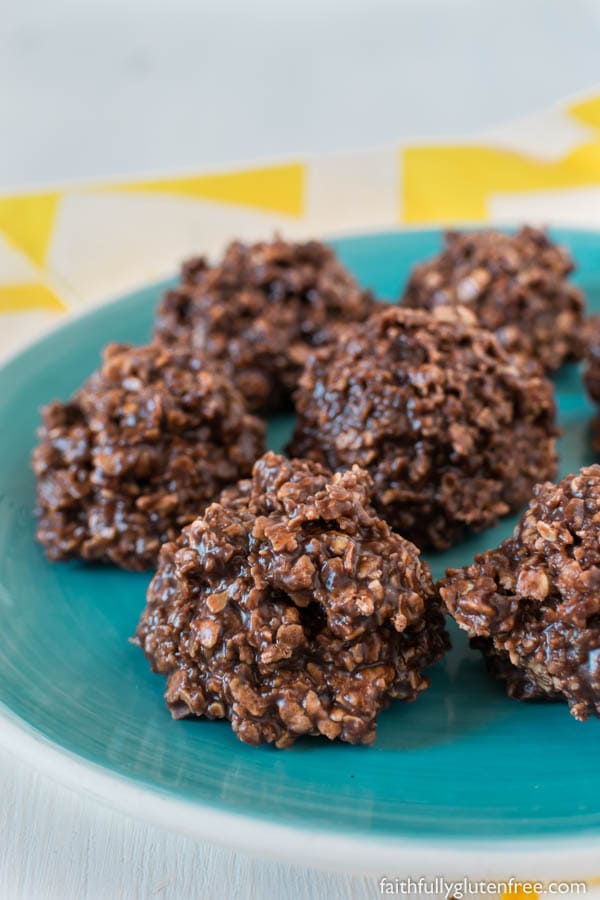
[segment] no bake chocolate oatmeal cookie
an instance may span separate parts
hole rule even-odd
[[[298,421],[289,449],[292,456],[306,456],[336,470],[358,464],[369,471],[375,486],[374,503],[380,514],[401,534],[422,547],[444,548],[459,539],[465,526],[479,531],[528,500],[532,487],[540,479],[555,476],[555,412],[552,388],[536,366],[523,367],[507,356],[492,333],[480,327],[467,308],[443,306],[431,312],[391,307],[373,314],[365,324],[345,331],[343,339],[314,353],[308,363],[295,396]]]
[[[255,464],[252,478],[228,490],[179,536],[164,546],[135,637],[155,671],[167,676],[166,702],[175,718],[192,715],[229,720],[238,737],[249,744],[268,742],[286,748],[302,735],[320,735],[353,743],[370,743],[375,739],[376,714],[394,699],[413,700],[429,684],[421,671],[441,657],[449,644],[428,568],[413,545],[391,531],[371,507],[373,485],[367,473],[357,467],[336,475],[315,463],[287,459],[270,452]]]
[[[270,411],[286,406],[311,349],[324,343],[331,335],[331,329],[341,323],[364,320],[375,307],[371,293],[361,289],[353,277],[341,264],[331,249],[316,241],[292,243],[277,239],[251,245],[235,242],[229,245],[221,261],[213,267],[202,256],[183,264],[181,284],[166,294],[158,309],[154,339],[163,344],[184,346],[218,360],[242,393],[251,410]]]
[[[502,345],[510,352],[539,362],[548,371],[558,369],[566,360],[579,358],[581,354],[580,330],[583,318],[584,302],[582,292],[567,279],[574,267],[572,259],[565,249],[551,242],[544,231],[525,226],[515,236],[492,231],[470,233],[448,232],[445,238],[446,247],[441,254],[414,268],[403,298],[406,306],[432,309],[447,304],[469,306],[484,326],[495,332]]]
[[[504,681],[509,695],[522,700],[543,699],[567,701],[572,716],[581,721],[600,713],[600,466],[594,465],[564,479],[557,484],[547,483],[536,486],[532,500],[511,538],[497,548],[478,555],[473,564],[462,569],[451,569],[440,583],[440,592],[449,613],[472,638],[472,644],[485,654],[491,674]]]
[[[33,466],[37,479],[37,538],[53,561],[76,557],[110,562],[128,569],[143,570],[155,564],[161,544],[176,537],[184,525],[192,521],[223,488],[250,473],[254,462],[264,450],[264,424],[247,412],[240,394],[223,375],[205,369],[187,353],[153,346],[135,347],[113,344],[105,349],[102,366],[67,403],[55,402],[44,408],[39,447],[34,451]]]

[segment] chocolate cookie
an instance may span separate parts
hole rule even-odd
[[[472,643],[485,654],[491,673],[505,682],[508,694],[519,699],[567,700],[572,715],[579,721],[600,713],[600,466],[594,465],[564,479],[557,484],[547,483],[536,486],[532,500],[511,538],[497,548],[478,555],[472,565],[461,569],[451,569],[440,583],[440,593],[449,613],[472,638]]]
[[[306,460],[288,460],[269,451],[255,466],[251,478],[228,490],[161,552],[159,567],[148,591],[147,604],[135,636],[154,670],[167,677],[166,702],[174,718],[192,715],[229,719],[239,739],[252,744],[267,742],[286,748],[302,735],[320,735],[353,743],[370,743],[375,739],[376,714],[393,699],[412,700],[429,684],[421,671],[441,657],[448,645],[443,619],[433,592],[430,572],[414,546],[395,533],[378,517],[371,505],[373,485],[367,473],[357,467],[337,475]]]
[[[533,485],[542,477],[553,477],[556,470],[555,437],[555,411],[552,388],[536,366],[523,367],[507,356],[492,333],[480,327],[468,309],[445,306],[431,312],[390,307],[372,315],[364,325],[346,329],[343,339],[314,353],[307,365],[295,397],[299,421],[289,448],[291,455],[308,457],[337,470],[357,464],[368,470],[375,484],[374,505],[392,528],[422,547],[444,548],[459,539],[465,526],[479,531],[528,500]]]
[[[161,544],[176,537],[184,525],[192,521],[222,489],[250,472],[254,462],[264,449],[264,424],[247,412],[241,395],[222,374],[202,368],[199,362],[180,350],[173,351],[155,346],[133,347],[113,344],[106,348],[102,366],[67,403],[54,402],[44,409],[39,445],[33,453],[33,466],[37,479],[37,538],[53,561],[77,557],[110,562],[128,569],[142,570],[155,565]]]
[[[402,300],[405,306],[432,309],[443,304],[466,305],[476,314],[481,324],[495,332],[501,344],[511,353],[537,361],[548,371],[559,369],[565,360],[579,358],[581,354],[580,332],[584,307],[583,294],[567,278],[574,268],[573,262],[566,250],[550,241],[544,231],[525,226],[515,236],[492,231],[469,233],[448,232],[445,237],[446,247],[440,255],[414,268]]]
[[[161,344],[184,346],[219,361],[244,396],[249,407],[254,410],[268,411],[289,405],[290,396],[311,349],[324,343],[331,335],[331,329],[341,323],[364,320],[374,308],[373,296],[361,288],[328,247],[315,241],[295,244],[277,240],[248,245],[236,242],[229,245],[221,261],[212,268],[204,258],[193,259],[183,265],[181,285],[167,293],[158,308],[155,337]]]

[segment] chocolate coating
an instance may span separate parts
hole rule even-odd
[[[583,294],[566,278],[575,266],[566,250],[550,241],[544,231],[525,226],[514,237],[490,230],[473,233],[448,232],[445,237],[446,246],[441,254],[414,268],[403,298],[404,305],[431,309],[443,304],[466,305],[476,314],[481,324],[495,332],[502,345],[511,353],[536,360],[548,371],[556,370],[567,360],[581,357],[580,331],[584,307]]]
[[[433,592],[430,572],[414,546],[390,530],[371,507],[372,483],[367,473],[357,468],[335,475],[313,462],[285,459],[270,451],[255,464],[252,477],[227,491],[173,541],[162,548],[159,563],[135,637],[155,671],[167,676],[166,702],[175,718],[191,715],[229,719],[239,739],[251,744],[270,742],[281,748],[290,746],[301,735],[320,735],[353,743],[370,743],[375,739],[376,714],[393,699],[413,700],[429,683],[420,671],[440,658],[449,644],[439,606]]]
[[[370,293],[361,289],[328,247],[315,241],[295,244],[277,240],[247,245],[237,242],[230,244],[219,264],[211,268],[204,258],[193,259],[183,265],[181,286],[167,292],[158,309],[155,332],[156,341],[169,345],[182,345],[218,360],[242,393],[250,409],[267,411],[286,406],[311,348],[321,345],[331,336],[331,328],[341,323],[364,320],[373,309],[374,301]]]
[[[292,455],[309,457],[337,470],[357,464],[368,470],[375,484],[374,505],[395,530],[422,547],[445,548],[460,537],[464,526],[480,531],[525,502],[539,476],[552,477],[556,471],[554,405],[551,385],[540,373],[537,366],[522,368],[505,354],[492,333],[478,326],[473,316],[466,308],[445,306],[431,312],[390,307],[372,315],[364,325],[346,331],[343,340],[317,351],[308,363],[295,396],[298,415],[297,427],[289,448]]]
[[[491,672],[505,682],[508,694],[519,699],[546,699],[567,701],[572,715],[579,721],[600,713],[600,466],[594,465],[564,479],[557,484],[547,483],[536,486],[532,500],[511,538],[503,542],[497,549],[478,555],[472,565],[461,569],[451,569],[440,583],[440,594],[449,612],[473,639],[472,643],[486,654]]]
[[[143,570],[155,564],[161,543],[176,537],[184,525],[192,521],[227,485],[248,474],[264,447],[264,424],[246,412],[241,396],[224,376],[201,368],[189,355],[153,346],[135,347],[113,344],[105,349],[102,366],[67,403],[53,402],[44,409],[39,445],[33,453],[33,466],[37,479],[37,538],[53,561],[76,557],[111,562],[128,569]]]

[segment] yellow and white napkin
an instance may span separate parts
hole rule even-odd
[[[197,253],[215,254],[233,237],[244,239],[266,238],[276,230],[291,238],[420,225],[527,221],[600,227],[600,93],[459,142],[411,143],[366,152],[337,154],[220,171],[182,173],[131,180],[98,180],[0,196],[0,354],[12,351],[64,315],[111,298],[127,290],[175,272],[182,258]]]

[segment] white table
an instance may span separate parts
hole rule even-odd
[[[274,0],[215,0],[211,4],[194,0],[117,0],[28,2],[3,3],[0,37],[0,119],[2,126],[0,189],[89,176],[157,172],[352,147],[369,147],[412,136],[455,135],[493,126],[550,105],[559,98],[589,88],[600,81],[596,50],[600,42],[600,4],[594,0],[451,0],[305,0],[280,4]],[[145,898],[348,898],[379,897],[376,880],[331,875],[255,860],[189,840],[110,811],[47,780],[0,749],[0,896],[3,900]]]

